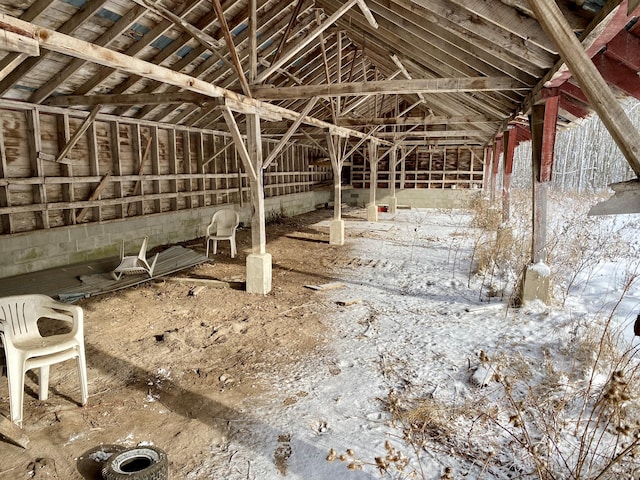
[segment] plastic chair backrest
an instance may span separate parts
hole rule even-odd
[[[230,209],[223,209],[215,212],[212,218],[212,220],[207,230],[207,235],[212,234],[219,237],[227,237],[233,235],[233,234],[239,223],[239,217],[238,213]],[[215,226],[215,234],[211,229]]]
[[[56,310],[54,300],[47,296],[35,294],[15,296],[0,298],[0,329],[12,344],[21,343],[36,339],[42,338],[38,325],[38,319],[45,318],[63,320],[69,322],[70,320],[69,314]],[[82,321],[73,323],[72,331],[68,333],[75,335],[82,326]]]

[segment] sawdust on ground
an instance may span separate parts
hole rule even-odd
[[[222,445],[230,439],[229,423],[240,414],[236,407],[242,400],[269,392],[264,373],[272,375],[310,356],[322,354],[323,344],[329,338],[324,315],[329,307],[322,295],[303,285],[333,282],[332,268],[348,255],[348,246],[337,247],[328,245],[328,229],[314,228],[313,224],[331,217],[331,210],[320,210],[294,218],[276,219],[267,226],[268,251],[273,257],[273,291],[266,296],[247,294],[243,288],[246,258],[251,242],[250,228],[241,228],[238,233],[238,257],[230,259],[228,242],[221,242],[214,261],[175,274],[171,277],[198,277],[230,282],[231,288],[198,287],[196,283],[157,279],[139,286],[84,300],[79,303],[85,314],[85,334],[90,396],[87,406],[79,407],[79,389],[73,361],[51,367],[50,399],[41,403],[37,398],[37,375],[29,371],[25,396],[23,433],[29,438],[28,448],[24,449],[0,439],[0,479],[40,478],[74,480],[101,479],[102,451],[113,451],[149,441],[168,452],[170,478],[185,478],[207,455],[213,445]],[[6,378],[0,380],[0,414],[8,415],[8,394]],[[183,246],[204,251],[201,239]]]

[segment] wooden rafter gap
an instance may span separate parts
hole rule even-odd
[[[292,13],[288,24],[273,57],[273,62],[278,60],[282,51],[283,47],[287,40],[292,29],[295,24],[298,15],[300,14],[301,8],[305,0],[298,0],[298,1]]]
[[[121,37],[123,31],[129,31],[134,24],[149,11],[144,7],[136,5],[127,12],[115,23],[101,35],[92,41],[93,44],[101,46],[108,46]],[[52,94],[73,75],[87,63],[85,60],[75,58],[54,75],[55,76],[31,94],[28,101],[32,103],[40,103]]]
[[[332,25],[356,4],[358,0],[349,0],[343,5],[321,25],[317,27],[307,35],[296,42],[276,61],[272,62],[272,66],[258,74],[257,81],[262,82],[275,72],[277,68],[281,67],[317,38],[321,33]]]
[[[237,152],[240,157],[249,177],[251,181],[256,181],[257,177],[257,173],[248,152],[247,147],[243,139],[232,111],[227,105],[220,107],[226,123],[234,142]]]
[[[222,149],[213,155],[207,160],[203,163],[203,167],[215,160],[218,157],[222,154],[229,148],[235,144],[232,142],[227,144],[222,148]]]
[[[302,122],[303,118],[308,115],[311,110],[315,105],[319,97],[313,97],[308,103],[305,108],[301,115],[296,119],[284,136],[280,140],[280,141],[274,150],[273,149],[265,160],[263,165],[263,169],[267,169],[276,157],[282,150],[286,145],[286,144],[299,127]]]
[[[327,149],[326,149],[315,139],[306,131],[303,128],[301,131],[306,138],[319,149],[322,153],[328,157],[329,153]]]
[[[257,19],[257,0],[249,0],[248,4],[249,16],[248,20],[249,26],[249,80],[253,85],[257,76],[258,60],[258,45],[257,38],[258,34]]]
[[[150,137],[147,142],[140,164],[138,171],[138,178],[142,175],[145,164],[150,155],[151,150],[152,138]],[[142,182],[140,178],[139,178],[134,185],[133,196],[137,196],[140,191]],[[128,207],[127,215],[132,215],[133,210],[135,209],[135,205],[131,202]]]
[[[205,48],[212,51],[221,48],[221,43],[206,33],[187,22],[180,17],[157,2],[151,2],[147,0],[132,0],[136,3],[148,9],[163,18],[168,20],[188,33]]]
[[[83,122],[74,134],[72,138],[67,143],[56,157],[54,161],[57,162],[62,162],[69,152],[75,146],[82,136],[90,126],[92,124],[100,110],[101,105],[96,105],[91,111],[89,115]]]
[[[244,94],[251,97],[251,93],[249,85],[242,66],[238,57],[236,49],[221,5],[220,0],[212,0],[214,9],[220,23],[224,38],[231,56],[231,60],[242,88]]]
[[[325,43],[324,35],[321,31],[319,38],[319,42],[323,61],[324,71],[326,79],[327,84],[331,84],[331,75],[329,69],[328,60]],[[335,104],[333,97],[330,97],[329,100],[331,111],[333,123],[336,124],[337,122],[337,118]],[[320,14],[319,9],[315,11],[316,20],[317,24],[321,26]]]
[[[86,3],[80,10],[57,29],[61,33],[67,35],[71,35],[86,21],[96,14],[108,0],[96,0]],[[31,57],[26,60],[0,83],[0,95],[4,95],[16,83],[44,60],[50,51],[43,49],[39,56]],[[0,22],[0,29],[14,29],[9,25],[5,25],[5,22]]]
[[[93,201],[97,199],[106,187],[110,178],[111,174],[109,171],[102,179],[89,198],[88,201]],[[85,207],[77,214],[76,219],[76,223],[81,223],[84,218],[88,212],[92,207]]]

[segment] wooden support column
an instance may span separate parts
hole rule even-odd
[[[265,209],[264,204],[264,190],[262,170],[262,148],[260,124],[260,116],[253,114],[246,114],[247,138],[247,149],[248,157],[252,164],[252,169],[253,175],[250,176],[250,184],[252,200],[252,253],[262,254],[266,253]]]
[[[504,224],[510,220],[510,185],[513,166],[513,159],[516,142],[516,130],[512,128],[508,128],[504,135],[504,157],[503,174],[502,197],[502,220]]]
[[[122,176],[123,174],[120,152],[120,127],[117,121],[109,122],[110,133],[111,131],[109,146],[111,154],[111,160],[112,168],[111,170],[116,177]],[[124,198],[124,194],[122,182],[116,181],[113,188],[115,197],[122,199]],[[124,207],[123,203],[115,205],[116,216],[119,218],[124,218],[126,209]]]
[[[191,146],[190,135],[189,131],[184,131],[182,136],[183,158],[183,173],[188,174],[192,173],[191,158]],[[193,189],[193,184],[191,178],[187,178],[185,181],[185,192],[187,192],[187,196],[185,198],[185,206],[188,210],[193,207],[193,199],[190,193]]]
[[[1,124],[0,127],[0,179],[6,179],[9,177],[8,172],[8,168],[4,138],[4,134]],[[11,207],[10,189],[9,184],[0,186],[0,207]],[[10,214],[1,214],[0,218],[3,234],[13,233],[14,229],[13,222]]]
[[[493,204],[496,200],[497,180],[497,176],[499,169],[499,164],[500,156],[502,152],[503,138],[502,136],[497,136],[495,140],[492,151],[492,160],[491,181],[490,202]]]
[[[489,187],[490,165],[491,157],[490,158],[491,152],[490,147],[485,147],[483,153],[483,179],[482,188],[485,193],[488,191]]]
[[[342,189],[342,169],[345,157],[342,156],[342,150],[340,146],[341,141],[340,137],[332,135],[329,131],[326,135],[328,148],[333,174],[334,198],[334,214],[333,219],[330,224],[330,245],[343,245],[345,240],[344,231],[344,222],[341,217]]]
[[[196,173],[198,174],[197,181],[197,189],[199,193],[197,196],[197,203],[199,207],[206,206],[205,202],[206,200],[204,192],[205,192],[205,181],[203,177],[204,151],[204,140],[202,131],[195,134],[196,144]]]
[[[640,134],[628,117],[617,99],[580,43],[554,0],[529,0],[529,4],[542,27],[555,44],[562,58],[572,72],[583,92],[611,135],[637,176],[640,177]]]
[[[39,111],[35,108],[26,112],[28,134],[29,154],[31,169],[31,177],[44,177],[44,169],[42,164],[41,149],[42,149]],[[43,209],[35,212],[36,228],[41,229],[45,229],[49,228],[49,222],[48,213],[45,207],[47,202],[46,191],[46,187],[42,182],[32,187],[33,203],[41,205]]]
[[[71,137],[70,132],[69,118],[68,114],[56,115],[58,139],[58,144],[63,145],[67,144]],[[63,202],[72,203],[75,201],[73,183],[67,183],[61,185]],[[74,208],[63,210],[63,220],[65,225],[72,225],[76,223],[75,209]],[[60,168],[61,170],[61,174],[69,178],[73,177],[73,169],[71,163],[62,163]]]
[[[252,253],[247,256],[246,291],[250,293],[268,294],[272,287],[272,262],[271,255],[266,252],[266,235],[263,172],[263,156],[259,114],[246,114],[247,139],[245,143],[241,135],[233,113],[228,106],[222,106],[221,110],[234,142],[237,152],[241,159],[248,176],[250,185],[252,206]]]
[[[530,120],[532,143],[532,184],[533,188],[532,197],[532,223],[533,227],[532,238],[531,264],[525,272],[521,292],[521,301],[541,300],[546,303],[550,302],[549,268],[545,266],[546,258],[547,198],[548,186],[552,177],[557,118],[560,96],[553,96],[545,99],[544,103],[533,105]]]
[[[89,156],[89,171],[92,176],[100,176],[100,171],[98,148],[97,135],[94,123],[91,123],[87,131]],[[91,211],[92,213],[92,221],[102,221],[102,210],[100,206],[90,208],[87,208],[82,217],[76,214],[76,222],[80,223],[85,214]]]
[[[553,167],[557,117],[560,97],[556,96],[547,99],[544,103],[533,106],[530,121],[532,138],[533,208],[532,263],[544,262],[546,258],[547,196],[548,186],[551,180]]]
[[[168,144],[169,166],[170,175],[178,175],[177,158],[177,154],[176,133],[175,129],[170,129],[168,132]],[[170,182],[169,190],[172,194],[170,201],[170,208],[173,212],[178,210],[178,181],[175,176]]]
[[[367,209],[367,220],[375,223],[378,219],[378,213],[376,203],[377,175],[379,158],[378,157],[378,145],[376,140],[372,139],[369,143],[369,152],[370,174],[370,188],[369,203]]]
[[[160,175],[160,149],[158,133],[158,127],[154,125],[150,127],[151,141],[151,159],[152,173],[155,177]],[[162,201],[160,197],[161,192],[161,184],[160,180],[152,180],[152,187],[153,193],[156,198],[153,203],[155,213],[162,213]]]
[[[397,160],[396,156],[398,147],[394,145],[391,149],[389,156],[389,183],[390,191],[389,212],[395,214],[397,211],[396,181],[396,168]]]

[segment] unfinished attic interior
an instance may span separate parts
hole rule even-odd
[[[547,193],[553,169],[555,135],[596,113],[636,176],[640,174],[640,134],[620,105],[628,97],[640,98],[640,0],[389,0],[185,0],[1,0],[0,11],[0,296],[42,293],[69,302],[162,277],[210,261],[207,228],[216,211],[231,210],[238,214],[240,245],[233,261],[242,267],[242,294],[258,294],[250,300],[233,297],[238,302],[268,301],[278,288],[280,260],[274,255],[267,232],[268,222],[330,208],[324,244],[335,257],[346,242],[344,207],[365,208],[367,222],[375,226],[380,211],[427,208],[468,208],[475,199],[486,194],[506,222],[510,215],[510,182],[516,145],[532,142],[533,200],[531,263],[523,284],[524,299],[549,301],[549,284],[534,266],[545,258]],[[88,271],[109,274],[119,259],[148,249],[146,275],[117,275],[81,285]],[[615,195],[596,211],[607,214],[639,212],[636,180],[618,184]]]

